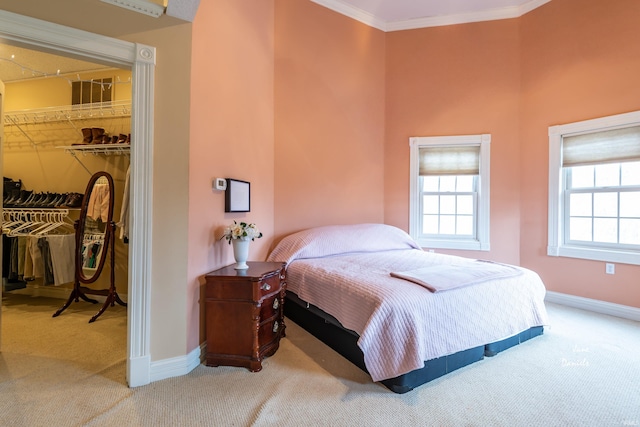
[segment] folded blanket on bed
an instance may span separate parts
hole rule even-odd
[[[431,266],[407,271],[397,272],[391,272],[390,276],[407,280],[423,286],[432,292],[439,292],[458,288],[482,283],[491,280],[516,276],[523,273],[520,269],[512,266],[489,261],[477,260],[472,262],[461,264],[439,265]]]

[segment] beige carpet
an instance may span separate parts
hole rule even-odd
[[[371,383],[369,377],[292,322],[288,322],[287,335],[276,354],[265,361],[262,372],[252,373],[240,368],[199,366],[187,376],[169,379],[134,389],[125,387],[125,312],[116,306],[93,324],[85,323],[95,310],[86,303],[77,303],[57,319],[49,318],[60,301],[20,301],[5,297],[3,301],[3,350],[0,359],[0,425],[17,426],[383,426],[611,426],[640,425],[640,323],[548,304],[552,324],[543,336],[464,368],[403,395],[394,394],[379,384]]]

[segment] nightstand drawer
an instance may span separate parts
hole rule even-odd
[[[259,292],[260,290],[259,300],[267,296],[275,294],[280,292],[282,284],[280,274],[275,274],[265,278],[259,284]]]
[[[280,315],[282,312],[282,299],[279,293],[266,299],[261,303],[260,319],[264,320],[269,319],[276,315]]]
[[[279,317],[268,322],[261,324],[258,333],[261,350],[275,341],[283,334],[284,330],[284,324],[281,317]]]

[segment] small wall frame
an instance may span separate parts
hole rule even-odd
[[[250,212],[250,182],[227,178],[227,187],[225,191],[225,212]]]

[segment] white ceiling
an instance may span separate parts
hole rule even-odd
[[[390,31],[491,20],[514,18],[522,15],[552,0],[310,0],[384,31]]]
[[[62,76],[67,76],[73,80],[77,79],[76,74],[91,71],[107,69],[104,65],[88,62],[23,48],[6,44],[0,43],[0,80],[6,83],[19,80],[38,78],[56,77],[58,73]]]

